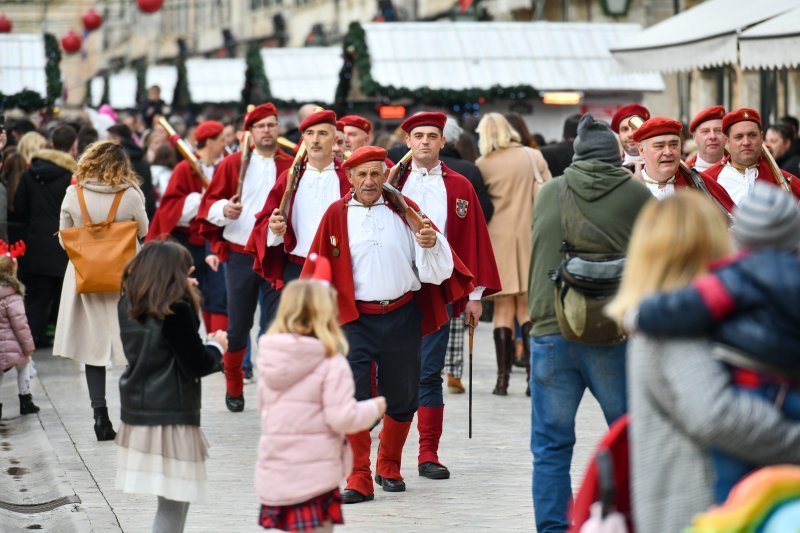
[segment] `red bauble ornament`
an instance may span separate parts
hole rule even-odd
[[[145,13],[154,13],[160,10],[163,6],[164,0],[137,0],[137,4],[140,10]]]
[[[82,41],[81,37],[76,33],[71,30],[61,38],[61,44],[62,47],[66,53],[71,54],[77,53],[81,49]]]
[[[0,33],[9,33],[13,30],[12,29],[13,26],[11,21],[3,15],[0,15]]]
[[[85,29],[86,30],[91,32],[97,29],[101,26],[103,20],[101,16],[93,9],[89,9],[82,17],[82,22]]]

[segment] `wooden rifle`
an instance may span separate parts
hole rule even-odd
[[[783,175],[772,154],[764,145],[762,140],[761,150],[763,155],[767,161],[770,170],[777,185],[784,188],[787,192],[792,193],[789,180]]]
[[[251,135],[249,131],[246,131],[242,141],[241,156],[241,162],[237,185],[236,197],[239,203],[241,203],[242,197],[241,199],[243,184],[249,164],[251,155],[250,147],[251,141]]]
[[[281,146],[288,149],[293,152],[296,153],[298,149],[298,145],[286,138],[282,136],[277,138],[277,143]]]
[[[418,233],[422,229],[431,226],[430,220],[422,218],[420,214],[408,205],[400,191],[392,185],[387,182],[382,185],[384,198],[395,207],[404,218],[414,233]]]
[[[188,163],[194,174],[200,179],[203,189],[207,188],[209,184],[208,180],[203,173],[202,168],[190,145],[183,139],[180,136],[167,120],[165,117],[159,117],[158,122],[166,131],[169,136],[169,143],[178,150],[181,155]]]
[[[291,167],[288,172],[287,177],[286,186],[278,208],[281,214],[286,218],[287,212],[286,214],[287,205],[293,192],[296,188],[300,176],[302,163],[306,155],[306,148],[305,143],[301,143],[298,149]]]
[[[398,162],[398,163],[391,168],[387,177],[387,183],[395,188],[400,177],[405,171],[409,164],[412,157],[412,152],[409,150]]]

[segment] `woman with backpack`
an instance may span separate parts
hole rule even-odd
[[[67,266],[61,297],[54,342],[53,353],[85,364],[86,378],[95,422],[94,427],[97,440],[113,440],[116,434],[108,416],[105,394],[106,365],[113,355],[118,361],[124,360],[117,313],[119,291],[78,294],[75,267],[71,259]],[[85,225],[77,187],[82,189],[85,207],[91,221],[96,222],[105,220],[112,208],[116,194],[122,192],[114,221],[136,221],[138,238],[146,236],[149,222],[145,211],[144,195],[139,187],[139,178],[133,171],[128,157],[122,147],[109,141],[101,141],[90,146],[82,156],[73,177],[77,184],[68,188],[61,206],[59,230]]]

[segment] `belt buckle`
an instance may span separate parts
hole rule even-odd
[[[380,306],[381,304],[381,314],[386,314],[386,307],[392,302],[389,300],[384,300],[379,302]]]

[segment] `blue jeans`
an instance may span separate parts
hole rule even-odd
[[[715,474],[714,490],[716,503],[723,503],[727,498],[730,491],[736,483],[747,474],[759,466],[751,464],[716,449],[711,449],[711,456]],[[796,388],[789,388],[780,407],[781,412],[788,418],[794,420],[800,420],[800,391]],[[737,388],[743,394],[753,394],[774,403],[779,395],[781,385],[769,383],[755,389],[749,388]]]
[[[268,318],[267,307],[267,296],[263,288],[259,288],[259,299],[258,301],[260,309],[259,330],[257,338],[264,334],[268,326],[267,322]],[[243,370],[252,370],[253,366],[251,356],[251,340],[250,335],[248,335],[246,352],[243,361]]]
[[[444,368],[450,330],[450,320],[438,330],[423,337],[421,352],[421,367],[419,387],[419,405],[426,407],[438,407],[443,406],[443,385],[442,372]],[[448,316],[452,317],[452,305],[447,305]]]
[[[560,533],[568,530],[567,510],[572,497],[570,469],[575,441],[575,418],[583,393],[587,387],[598,402],[609,425],[626,412],[625,343],[609,346],[596,346],[571,342],[559,334],[530,338],[531,354],[531,392],[532,414],[531,450],[533,454],[533,472],[532,489],[537,532],[542,533]]]

